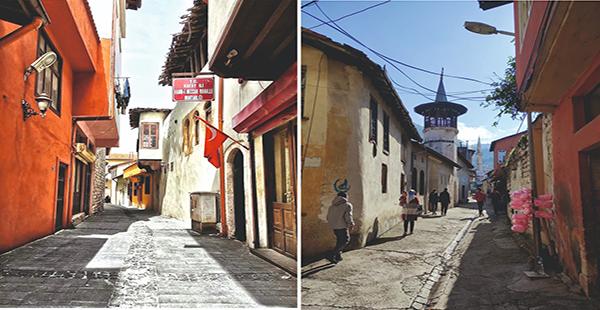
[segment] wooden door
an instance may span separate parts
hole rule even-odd
[[[295,149],[295,126],[290,124],[283,129],[277,131],[268,138],[266,152],[271,153],[272,157],[269,177],[272,185],[269,189],[270,193],[271,224],[269,228],[271,244],[272,248],[288,256],[295,258],[297,257],[297,232],[296,209],[296,181],[295,172],[296,168]]]
[[[58,174],[57,189],[56,208],[55,221],[55,232],[63,228],[64,201],[65,191],[65,183],[66,177],[67,165],[63,163],[60,163],[59,168]]]

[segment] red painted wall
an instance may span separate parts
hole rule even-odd
[[[534,47],[537,34],[543,19],[545,11],[548,5],[548,1],[539,1],[535,0],[532,5],[525,33],[525,37],[521,47],[519,20],[518,1],[514,1],[515,31],[516,35],[515,39],[516,45],[516,71],[517,83],[520,89],[521,84],[524,82],[524,73],[528,64],[530,56],[535,57],[532,53]],[[533,65],[533,59],[532,59],[530,65]]]
[[[598,206],[592,205],[591,190],[591,179],[586,152],[600,148],[600,117],[597,117],[587,124],[583,122],[582,96],[586,95],[600,83],[600,49],[593,58],[587,70],[580,76],[573,76],[568,67],[564,68],[563,78],[565,83],[574,84],[561,98],[553,112],[552,134],[553,146],[552,153],[554,166],[553,170],[554,180],[556,243],[558,256],[566,274],[578,281],[588,295],[598,294],[598,248],[600,243],[595,232],[598,219]],[[515,28],[517,32],[516,58],[517,62],[517,82],[521,84],[530,57],[535,57],[535,42],[548,2],[534,1],[522,51],[518,39],[518,7],[515,2]],[[587,31],[597,31],[595,28]]]
[[[522,135],[526,133],[519,133],[521,134],[511,136],[501,139],[494,141],[494,146],[493,150],[494,156],[494,175],[499,172],[506,163],[498,163],[498,151],[502,151],[502,150],[506,151],[506,158],[507,160],[512,150],[517,144]]]
[[[556,233],[559,240],[557,244],[561,262],[570,276],[579,279],[581,285],[585,288],[588,280],[585,274],[581,274],[583,261],[587,261],[588,264],[596,261],[596,237],[589,233],[596,220],[595,212],[589,208],[596,208],[590,205],[589,178],[589,172],[587,166],[587,158],[583,155],[587,151],[600,147],[600,116],[585,125],[577,124],[581,112],[577,107],[578,97],[589,93],[594,87],[600,83],[600,51],[595,57],[588,70],[562,99],[554,113],[552,133],[554,146],[553,150],[555,183],[554,181],[556,212]],[[592,222],[586,224],[586,220]]]
[[[2,148],[0,164],[0,253],[54,232],[59,161],[70,165],[67,174],[63,226],[66,226],[71,217],[69,213],[71,202],[71,174],[74,168],[71,147],[73,125],[72,118],[74,108],[89,114],[90,108],[83,109],[79,108],[80,101],[74,99],[92,102],[90,106],[98,108],[102,105],[108,105],[107,80],[103,63],[102,49],[89,15],[86,10],[86,2],[79,1],[43,1],[52,23],[44,27],[62,59],[61,106],[60,116],[48,109],[46,118],[35,116],[24,122],[20,101],[25,98],[37,112],[34,90],[37,73],[33,73],[25,83],[23,79],[23,72],[37,57],[36,52],[39,32],[33,31],[0,50],[0,101],[2,105],[0,116],[0,144]],[[98,83],[102,86],[92,90],[88,86],[76,91],[73,88],[85,84],[80,81],[74,82],[81,74],[74,71],[72,63],[76,63],[79,68],[84,68],[89,59],[93,60],[92,68],[101,68],[100,74],[89,73],[92,77],[89,83]],[[87,25],[84,30],[76,31],[83,36],[79,38],[69,38],[60,33],[67,24],[76,25]],[[20,27],[0,20],[0,38]],[[103,107],[104,115],[108,115],[108,109]]]

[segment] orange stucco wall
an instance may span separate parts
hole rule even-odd
[[[519,2],[515,0],[514,5],[515,27],[516,38],[515,36],[516,50],[516,64],[517,72],[516,74],[517,82],[520,86],[524,81],[524,73],[535,44],[535,38],[544,16],[545,11],[549,3],[548,1],[533,1],[525,33],[525,38],[521,44],[520,36],[519,17]]]
[[[597,249],[600,244],[596,235],[597,211],[598,206],[593,203],[591,188],[591,175],[587,152],[600,148],[600,116],[585,124],[583,120],[583,102],[581,98],[593,90],[600,82],[600,49],[592,57],[589,65],[583,74],[573,74],[566,65],[560,77],[562,82],[572,86],[564,93],[553,111],[552,132],[552,153],[554,165],[554,184],[553,189],[555,208],[555,221],[556,247],[559,259],[565,273],[578,282],[588,295],[597,295],[599,290]],[[517,39],[517,82],[521,85],[528,61],[534,51],[535,39],[548,3],[534,1],[522,50]],[[518,16],[518,9],[515,4],[515,16]],[[518,19],[515,27],[518,33]],[[535,70],[543,70],[540,66]],[[541,88],[538,92],[545,91]]]
[[[90,113],[91,108],[81,109],[82,101],[93,102],[94,109],[103,108],[104,115],[108,115],[107,103],[108,99],[105,73],[95,74],[91,73],[90,85],[97,82],[103,86],[94,88],[78,80],[81,74],[75,71],[73,63],[79,68],[90,58],[95,62],[92,67],[107,71],[103,64],[102,48],[89,18],[89,14],[84,14],[87,4],[82,1],[42,1],[46,8],[52,23],[44,27],[62,60],[61,101],[60,115],[49,110],[46,117],[35,116],[24,121],[20,102],[24,97],[37,112],[34,90],[37,73],[33,73],[25,83],[23,79],[23,72],[37,57],[36,52],[38,37],[38,31],[32,31],[0,50],[0,101],[2,105],[0,116],[0,145],[2,145],[2,160],[0,160],[0,253],[54,232],[59,161],[69,166],[66,176],[65,189],[65,201],[62,226],[66,226],[70,219],[71,191],[71,176],[74,167],[71,151],[71,144],[73,125],[72,118],[74,109],[79,109],[84,113]],[[68,24],[73,25],[86,25],[84,30],[78,31],[84,38],[70,40],[64,33],[60,33]],[[20,26],[0,20],[0,38],[20,27]],[[82,46],[81,42],[85,42],[86,46]]]
[[[594,149],[600,148],[600,117],[597,117],[589,123],[582,126],[576,124],[578,117],[577,101],[577,97],[589,93],[594,87],[600,83],[600,51],[595,57],[588,70],[563,98],[554,112],[553,125],[553,148],[555,182],[554,186],[556,210],[556,233],[558,240],[559,257],[568,274],[579,281],[587,292],[591,284],[597,284],[596,271],[597,241],[593,231],[597,221],[595,207],[591,203],[589,188],[590,178],[585,152]]]

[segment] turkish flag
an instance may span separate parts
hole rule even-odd
[[[206,126],[204,157],[208,158],[209,162],[215,166],[216,168],[220,168],[221,162],[218,150],[226,139],[227,139],[227,135],[205,122]]]

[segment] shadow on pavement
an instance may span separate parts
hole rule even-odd
[[[238,240],[230,239],[214,235],[208,235],[200,234],[188,228],[187,232],[197,244],[193,246],[185,245],[189,248],[197,248],[208,254],[213,259],[226,271],[228,280],[232,280],[243,288],[246,293],[250,294],[255,301],[264,306],[275,307],[296,307],[297,303],[297,280],[286,272],[270,264],[262,259],[251,253],[246,245]],[[216,270],[216,281],[222,281],[225,279]],[[199,268],[198,272],[210,274],[210,270],[205,271]]]
[[[31,242],[0,255],[0,307],[106,307],[112,293],[112,289],[117,279],[127,253],[127,244],[123,244],[126,239],[125,234],[132,223],[147,219],[155,213],[106,204],[104,211],[98,215],[93,215],[74,228],[61,230],[53,234]]]
[[[520,249],[514,241],[509,219],[506,215],[483,217],[476,219],[471,229],[467,234],[472,234],[472,239],[459,262],[450,263],[454,267],[447,271],[451,278],[442,281],[442,288],[448,296],[445,305],[441,304],[436,305],[435,309],[515,309],[519,308],[536,309],[597,309],[583,296],[569,291],[568,287],[557,277],[532,281],[523,276],[523,271],[530,270],[528,262],[529,258],[527,253]],[[490,205],[484,207],[488,214],[494,214]],[[546,270],[551,275],[556,274]]]
[[[301,278],[304,278],[313,274],[315,274],[321,271],[332,268],[336,266],[336,264],[329,262],[322,265],[316,266],[312,268],[306,270],[302,272]]]

